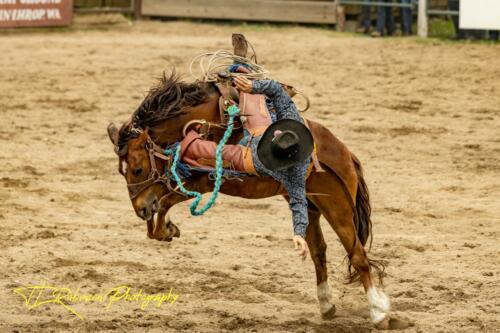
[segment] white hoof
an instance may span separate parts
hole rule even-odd
[[[330,313],[335,312],[335,307],[331,304],[330,299],[331,301],[331,295],[329,290],[329,286],[327,281],[324,281],[317,286],[317,292],[320,310],[321,313],[323,317],[325,316],[329,316]]]
[[[333,319],[335,317],[336,309],[335,305],[330,305],[331,307],[324,312],[321,313],[321,317],[324,319]]]
[[[381,322],[386,319],[390,310],[390,301],[386,294],[381,291],[379,291],[374,287],[369,288],[367,293],[368,301],[370,309],[370,316],[373,323],[377,324]]]
[[[371,308],[370,311],[370,315],[371,319],[374,324],[378,324],[387,318],[388,314],[379,310],[380,309],[375,308]]]

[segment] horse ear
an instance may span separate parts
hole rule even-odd
[[[108,135],[113,144],[116,146],[118,145],[119,137],[119,131],[115,124],[111,122],[108,126],[107,129]]]

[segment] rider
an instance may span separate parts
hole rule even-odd
[[[306,158],[302,157],[285,168],[269,163],[263,163],[263,161],[268,159],[263,152],[261,141],[265,140],[267,131],[262,136],[254,137],[251,142],[253,163],[256,170],[259,174],[270,176],[282,184],[288,194],[289,200],[289,205],[292,212],[293,226],[294,233],[293,240],[296,249],[298,249],[300,257],[305,260],[309,253],[305,239],[305,235],[308,224],[307,203],[305,187],[306,176],[310,160],[310,150]],[[290,119],[303,125],[303,120],[291,98],[284,90],[281,84],[273,80],[255,80],[251,81],[241,75],[233,80],[238,90],[245,93],[258,94],[264,94],[269,98],[273,105],[276,113],[277,122],[270,126],[280,127],[275,125],[286,119]],[[290,141],[298,140],[296,136],[284,127],[282,130],[276,129],[271,129],[272,133],[267,135],[271,141],[284,142],[286,146]],[[307,130],[308,135],[299,136],[299,141],[307,141],[312,146],[312,138]],[[289,125],[294,122],[288,122]]]
[[[249,174],[269,176],[281,183],[288,194],[289,204],[292,214],[294,235],[293,240],[295,248],[299,250],[300,255],[304,260],[308,255],[308,248],[305,239],[305,235],[308,224],[307,203],[305,188],[306,177],[314,144],[312,137],[290,96],[279,82],[272,80],[257,80],[251,81],[242,76],[237,76],[233,81],[240,94],[239,102],[241,109],[240,117],[244,128],[244,139],[237,145],[225,145],[222,151],[222,157],[223,163],[228,163],[231,169]],[[204,140],[196,130],[190,130],[181,142],[181,154],[183,162],[195,167],[202,168],[207,164],[213,163],[216,153],[216,144],[212,141]],[[268,106],[272,106],[273,112],[268,111]]]

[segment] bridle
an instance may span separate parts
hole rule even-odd
[[[157,183],[161,183],[167,186],[168,189],[175,192],[170,183],[171,181],[169,174],[170,166],[172,162],[172,156],[165,155],[163,149],[159,146],[154,143],[150,138],[148,138],[145,147],[148,153],[150,162],[150,167],[151,169],[147,180],[137,183],[127,184],[130,199],[132,200],[138,196],[142,192],[151,186]],[[165,173],[159,172],[156,163],[155,156],[167,162],[167,169]]]

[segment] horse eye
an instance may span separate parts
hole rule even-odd
[[[133,171],[134,176],[139,176],[142,172],[143,171],[142,168],[138,168],[134,170]]]

